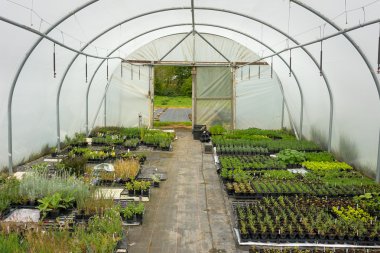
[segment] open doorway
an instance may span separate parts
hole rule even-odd
[[[154,127],[174,127],[178,126],[185,127],[191,127],[192,123],[191,121],[192,117],[192,74],[191,72],[192,68],[187,66],[154,66]]]

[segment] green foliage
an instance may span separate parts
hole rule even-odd
[[[211,126],[209,129],[210,133],[213,135],[220,135],[226,132],[226,129],[221,125],[213,125],[215,126]]]
[[[75,133],[74,137],[72,138],[70,138],[66,137],[66,141],[69,145],[74,146],[86,146],[87,144],[86,139],[86,135],[83,133]]]
[[[380,193],[370,193],[368,192],[363,195],[362,195],[355,197],[354,198],[355,202],[361,206],[370,213],[377,214],[380,212]]]
[[[62,172],[66,172],[70,174],[70,175],[74,175],[78,177],[83,176],[85,171],[87,162],[89,160],[85,157],[79,156],[72,156],[70,157],[66,157],[62,159],[62,161],[57,164],[56,165],[57,170]]]
[[[158,121],[154,121],[153,126],[156,127],[167,127],[172,126],[181,127],[185,127],[192,126],[192,122],[188,121],[189,122],[178,122],[162,121],[164,122]]]
[[[285,163],[286,164],[294,165],[301,164],[304,160],[305,162],[305,156],[304,152],[300,152],[295,150],[287,149],[285,149],[281,151],[277,154],[278,161],[279,160]]]
[[[155,87],[155,94],[163,96],[191,96],[192,79],[191,72],[191,67],[171,66],[156,66],[155,69],[154,83]]]
[[[305,155],[305,157],[307,161],[326,162],[331,162],[335,161],[335,159],[333,155],[331,153],[327,152],[306,152]]]
[[[2,216],[3,212],[8,209],[9,206],[13,203],[17,203],[21,201],[20,197],[19,196],[19,184],[20,184],[18,180],[14,178],[8,178],[10,179],[5,179],[3,183],[1,184],[0,185],[0,216]]]
[[[371,215],[363,210],[364,209],[358,208],[354,208],[350,206],[345,207],[333,207],[332,209],[335,214],[339,217],[346,221],[352,222],[355,221],[361,221],[365,223],[367,223],[374,219],[374,218],[370,216]]]
[[[133,218],[134,215],[141,215],[143,214],[145,209],[145,205],[141,202],[140,202],[137,204],[133,202],[134,203],[131,203],[127,204],[127,206],[123,208],[121,208],[121,213],[124,218],[129,219]]]
[[[338,169],[343,170],[352,170],[353,168],[349,165],[347,163],[341,162],[321,162],[305,161],[307,162],[303,162],[302,165],[303,166],[313,171],[324,170],[334,170]]]
[[[123,145],[126,147],[131,148],[135,148],[137,147],[139,143],[139,139],[135,138],[133,139],[127,139],[124,143]]]
[[[191,97],[177,96],[160,96],[158,95],[154,97],[154,106],[160,108],[191,108],[192,106],[192,99]]]
[[[47,173],[48,171],[48,163],[37,163],[39,164],[35,164],[31,166],[31,170],[34,171],[38,172],[39,173]]]
[[[301,175],[293,173],[286,170],[268,170],[263,173],[262,178],[267,179],[285,180],[292,180],[296,179]]]
[[[32,200],[41,199],[47,196],[53,195],[55,193],[59,193],[61,197],[65,199],[69,197],[73,197],[76,202],[83,201],[91,195],[90,186],[74,176],[71,176],[67,173],[63,173],[51,176],[45,174],[35,173],[31,173],[25,175],[21,181],[19,187],[19,191],[20,197],[28,200]]]
[[[0,234],[0,252],[9,253],[22,253],[27,252],[26,247],[27,246],[25,242],[21,240],[21,239],[18,234],[12,233],[7,235],[5,234]]]
[[[60,193],[55,193],[55,194],[48,196],[47,196],[37,201],[41,204],[37,208],[42,212],[43,216],[44,218],[48,212],[60,209],[66,209],[72,206],[75,199],[71,196],[67,196],[63,199]]]

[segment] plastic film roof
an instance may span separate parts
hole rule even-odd
[[[293,75],[289,76],[289,50],[273,58],[273,67],[283,87],[283,94],[287,102],[290,117],[294,119],[295,128],[301,129],[301,115],[303,116],[302,133],[307,138],[317,140],[327,147],[331,135],[331,148],[347,161],[366,169],[369,174],[375,174],[377,164],[380,120],[379,77],[376,73],[379,24],[373,24],[330,39],[323,42],[323,77],[319,72],[320,43],[292,50],[292,67]],[[60,46],[56,46],[56,78],[53,74],[53,43],[45,39],[38,43],[39,36],[1,21],[0,30],[2,37],[0,41],[0,143],[0,166],[6,166],[9,155],[8,144],[8,118],[12,116],[12,158],[17,163],[32,152],[36,152],[45,144],[54,145],[57,141],[57,103],[59,99],[60,125],[60,138],[78,131],[86,131],[86,95],[88,90],[89,115],[95,115],[107,82],[106,74],[107,68],[101,59],[87,58],[88,81],[85,77],[85,58]],[[137,49],[162,37],[174,44],[169,35],[191,32],[192,28],[191,0],[130,1],[120,0],[67,0],[63,1],[23,0],[0,0],[0,16],[41,32],[70,47],[90,54],[102,56],[119,56],[126,59]],[[345,1],[311,0],[296,1],[280,0],[239,0],[235,1],[221,0],[193,0],[195,31],[226,37],[230,41],[240,44],[257,55],[264,56],[283,49],[324,37],[343,29],[373,20],[379,19],[380,1],[368,0],[349,0]],[[120,60],[108,60],[108,71],[110,76],[120,68]],[[142,55],[146,57],[156,57],[160,54],[151,53]],[[163,52],[163,48],[156,46],[157,52]],[[301,93],[303,100],[301,108]]]

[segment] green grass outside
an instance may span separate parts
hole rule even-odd
[[[159,127],[167,127],[171,126],[180,127],[186,127],[190,126],[190,127],[192,126],[192,122],[166,122],[154,121],[153,125],[158,128]]]
[[[191,108],[192,106],[192,99],[191,97],[175,96],[177,97],[158,96],[154,96],[154,105],[155,107],[164,108]]]

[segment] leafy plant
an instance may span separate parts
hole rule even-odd
[[[220,135],[226,132],[226,129],[221,125],[213,125],[215,126],[211,126],[209,129],[210,133],[213,135]]]
[[[323,170],[333,170],[337,169],[344,170],[351,170],[353,169],[351,166],[344,162],[321,162],[307,161],[302,163],[302,166],[306,167],[306,168],[314,171]]]
[[[301,164],[304,160],[305,162],[305,154],[302,152],[301,152],[294,150],[288,149],[284,149],[277,154],[277,158],[281,161],[287,164],[294,165]]]

